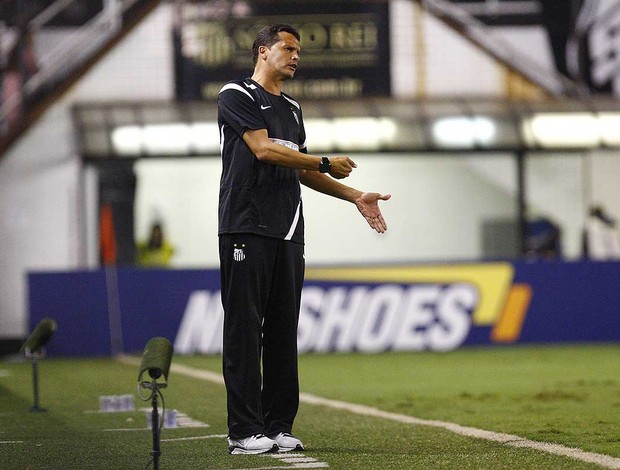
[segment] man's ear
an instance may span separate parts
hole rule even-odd
[[[259,52],[259,56],[264,60],[266,58],[266,54],[269,49],[268,47],[263,45],[264,46],[260,46],[258,52]]]

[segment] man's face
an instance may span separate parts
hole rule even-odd
[[[269,49],[265,48],[266,60],[266,64],[274,73],[282,75],[287,79],[293,78],[299,62],[300,56],[300,45],[298,40],[291,34],[287,32],[279,32],[280,40]]]

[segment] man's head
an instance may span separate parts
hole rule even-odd
[[[280,33],[283,32],[288,33],[295,37],[300,42],[300,35],[296,29],[289,25],[285,24],[276,24],[274,25],[269,25],[263,28],[257,35],[252,48],[253,60],[254,66],[257,63],[259,54],[260,47],[263,46],[270,48],[276,43],[281,40]]]

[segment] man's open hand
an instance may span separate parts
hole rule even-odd
[[[372,228],[379,233],[384,233],[387,229],[387,225],[384,219],[378,204],[379,199],[385,201],[391,198],[391,194],[382,195],[379,193],[372,193],[368,192],[366,193],[362,193],[360,197],[355,200],[355,204],[362,215],[367,221],[371,228]]]

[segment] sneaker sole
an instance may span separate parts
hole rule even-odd
[[[297,447],[292,447],[288,448],[284,447],[279,447],[278,453],[283,453],[293,451],[301,451],[305,450],[303,446],[299,445],[295,446]]]
[[[278,452],[278,446],[274,444],[273,448],[267,449],[260,449],[250,450],[239,447],[229,447],[228,452],[232,455],[253,455],[267,453],[273,453]]]

